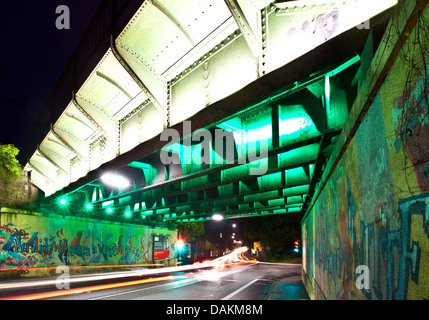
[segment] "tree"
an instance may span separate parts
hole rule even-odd
[[[7,173],[3,171],[7,171],[9,175],[10,174],[17,176],[19,175],[19,163],[16,157],[19,152],[19,149],[17,148],[12,144],[0,144],[0,165],[2,177]]]
[[[9,203],[12,201],[11,197],[12,193],[21,192],[22,194],[22,190],[15,190],[16,183],[20,181],[21,175],[21,171],[19,163],[16,157],[20,150],[12,144],[0,144],[0,205],[5,203]],[[20,195],[16,194],[13,199],[20,198]]]
[[[267,246],[273,249],[279,249],[286,248],[290,242],[300,238],[301,230],[301,215],[299,211],[295,213],[290,213],[278,215],[267,216],[245,219],[243,227],[243,232],[245,236],[254,241],[260,241],[262,245]]]
[[[189,242],[196,239],[196,238],[205,233],[204,225],[204,221],[192,221],[194,222],[178,223],[177,225],[179,232],[180,236],[186,241]]]

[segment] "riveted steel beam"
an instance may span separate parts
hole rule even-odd
[[[77,102],[75,93],[73,90],[72,95],[72,101],[76,108],[93,124],[96,128],[102,132],[105,137],[110,136],[102,126],[98,124],[92,116]]]
[[[56,183],[50,178],[46,175],[39,169],[34,165],[32,163],[30,159],[28,162],[29,167],[33,170],[35,170],[35,171],[46,179],[53,183],[54,184]]]
[[[65,140],[61,137],[55,132],[55,128],[51,125],[51,131],[50,131],[54,137],[60,141],[62,146],[69,151],[73,153],[79,157],[86,161],[88,161],[89,160],[85,157],[75,149]]]
[[[38,144],[37,147],[37,152],[44,158],[59,170],[60,170],[67,174],[68,175],[70,175],[70,173],[68,172],[60,166],[48,156],[43,152],[40,149]]]
[[[89,126],[88,124],[83,121],[78,117],[70,113],[66,112],[65,115],[71,119],[72,119],[82,124],[92,131],[94,132],[95,131],[93,127]]]
[[[120,54],[118,50],[117,49],[115,41],[113,37],[111,37],[111,49],[113,54],[118,61],[122,66],[128,73],[137,84],[140,88],[148,97],[155,106],[161,113],[162,114],[164,114],[164,109],[160,103],[159,103],[155,97],[146,86],[144,83],[138,76],[125,60]]]
[[[188,40],[192,47],[196,45],[195,41],[190,34],[174,16],[169,10],[156,1],[152,0],[152,5],[162,13],[166,18],[170,20],[185,37]]]
[[[96,75],[102,79],[108,82],[114,86],[122,92],[131,100],[133,97],[116,81],[112,78],[105,74],[99,71],[96,71]]]

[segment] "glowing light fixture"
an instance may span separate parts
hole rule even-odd
[[[108,208],[106,209],[107,213],[112,213],[113,211],[113,209],[112,208]]]
[[[292,118],[280,120],[280,126],[279,130],[280,135],[286,135],[294,133],[311,126],[313,125],[313,123],[311,119],[306,117],[294,117],[296,118]]]
[[[184,247],[183,244],[184,246],[184,241],[182,239],[178,239],[176,245],[176,247],[178,251],[182,251]]]
[[[67,199],[63,197],[64,198],[61,198],[59,202],[60,202],[61,205],[66,205],[67,203]]]
[[[223,220],[223,216],[220,214],[214,214],[213,216],[212,214],[212,219],[216,221],[218,221]]]
[[[130,211],[126,211],[125,214],[126,217],[131,217],[131,212]]]
[[[86,206],[86,210],[87,209],[89,210],[93,208],[92,204],[87,204]]]
[[[108,185],[119,188],[124,188],[130,185],[129,181],[127,179],[120,175],[114,174],[108,173],[110,174],[106,174],[101,177],[101,180]]]

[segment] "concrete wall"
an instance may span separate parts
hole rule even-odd
[[[303,248],[303,282],[312,299],[429,299],[429,114],[428,97],[429,93],[428,68],[423,62],[429,63],[428,10],[424,10],[424,19],[418,20],[407,41],[402,44],[398,33],[406,29],[414,15],[410,14],[417,1],[404,1],[400,4],[407,8],[396,15],[392,27],[388,27],[384,40],[388,34],[390,39],[381,43],[375,56],[367,77],[362,85],[338,144],[317,187],[311,204],[302,222]],[[401,50],[393,64],[391,59],[394,45]],[[378,88],[372,82],[375,77],[383,82]],[[361,112],[369,100],[369,108],[366,114]],[[391,68],[379,71],[392,62]],[[374,94],[370,101],[372,89]]]
[[[39,194],[39,190],[35,186],[30,183],[26,172],[20,167],[20,172],[19,176],[15,178],[8,184],[2,180],[0,182],[0,207],[5,206],[16,206],[22,205],[27,206],[35,203]]]
[[[45,217],[33,212],[28,212],[3,208],[1,213],[0,224],[0,277],[6,277],[24,275],[34,276],[46,275],[54,273],[57,266],[64,265],[71,267],[91,266],[144,265],[153,264],[153,235],[161,235],[170,236],[170,258],[162,261],[156,260],[155,262],[170,265],[176,263],[173,245],[176,239],[177,231],[163,228],[152,228],[144,226],[70,217],[52,215]],[[18,268],[30,269],[22,271],[9,271]]]

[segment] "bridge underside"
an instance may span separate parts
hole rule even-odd
[[[229,109],[241,109],[234,113],[222,109],[222,105],[228,105],[238,98],[232,96],[191,117],[188,122],[180,123],[172,127],[178,134],[169,136],[167,142],[159,135],[114,160],[48,198],[43,206],[55,212],[62,211],[66,214],[118,221],[128,221],[133,223],[156,224],[173,221],[179,222],[209,220],[215,214],[220,214],[225,218],[234,218],[278,214],[301,211],[309,192],[317,181],[341,130],[356,93],[356,86],[351,85],[361,63],[358,55],[352,57],[313,73],[309,76],[296,81],[255,104],[242,109],[237,106]],[[102,179],[102,173],[112,172],[130,182],[128,186],[122,188],[111,186]],[[166,164],[162,162],[161,152],[168,156],[172,163]],[[60,205],[61,198],[67,199],[67,205]],[[238,92],[247,98],[253,99],[245,92]],[[315,57],[309,55],[302,58],[311,60]],[[200,122],[212,124],[203,127]],[[192,131],[192,135],[186,135],[188,129]],[[242,91],[252,91],[251,86]],[[138,153],[147,155],[138,158]],[[99,175],[95,180],[92,175]]]
[[[28,163],[27,170],[32,171],[35,183],[49,195],[41,204],[45,211],[112,221],[126,221],[137,224],[160,225],[166,223],[210,220],[215,213],[225,218],[235,218],[299,212],[305,209],[348,116],[371,55],[364,47],[384,24],[388,16],[379,16],[372,21],[374,28],[368,41],[369,30],[354,28],[356,22],[337,33],[326,35],[326,25],[339,12],[334,5],[322,14],[314,12],[298,21],[287,13],[289,9],[305,10],[306,5],[295,7],[269,5],[252,8],[240,5],[241,1],[225,1],[221,21],[210,20],[214,24],[199,35],[187,30],[180,14],[159,1],[150,1],[145,3],[121,35],[115,39],[103,59],[80,89],[73,96],[69,104]],[[325,34],[321,42],[312,44],[316,49],[305,48],[306,53],[295,51],[296,57],[279,54],[285,50],[281,36],[294,25],[305,26],[308,18],[326,17]],[[156,30],[158,40],[163,34],[178,35],[171,42],[174,54],[160,57],[154,35],[140,43],[133,40],[137,32],[144,35],[151,24],[141,17],[167,19],[165,30]],[[107,180],[106,174],[127,182],[121,188]],[[256,27],[252,29],[252,20],[246,19],[253,11],[257,13]],[[175,41],[190,46],[174,47]],[[152,43],[152,51],[143,45]]]

